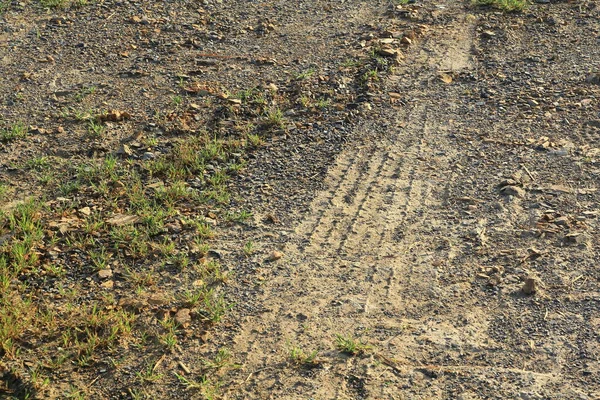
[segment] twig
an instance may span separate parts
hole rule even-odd
[[[521,165],[522,167],[526,172],[533,182],[534,180],[535,182],[535,179],[531,172],[528,169],[524,164]]]
[[[165,354],[163,354],[158,360],[154,366],[152,370],[152,372],[156,372],[155,371],[163,360],[164,360],[165,356]]]
[[[185,373],[189,375],[191,372],[189,368],[181,361],[178,361],[178,364]]]
[[[95,384],[93,383],[96,383],[101,377],[101,375],[99,375],[91,381],[87,386],[89,388]]]

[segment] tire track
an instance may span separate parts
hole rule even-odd
[[[444,265],[435,258],[451,257],[458,231],[441,220],[447,203],[443,197],[455,183],[449,166],[461,150],[443,134],[449,119],[457,117],[456,106],[449,105],[440,113],[438,102],[455,93],[428,86],[411,89],[407,86],[396,90],[418,99],[410,110],[390,111],[389,120],[401,119],[406,122],[404,129],[396,128],[387,142],[369,143],[354,151],[350,149],[341,154],[326,178],[327,187],[311,204],[311,213],[296,229],[297,242],[289,244],[286,249],[288,274],[275,279],[265,291],[264,299],[270,310],[246,323],[242,337],[248,341],[240,346],[248,353],[262,352],[246,361],[252,375],[248,393],[255,399],[268,392],[272,398],[396,398],[401,384],[412,385],[416,374],[428,374],[423,365],[438,365],[441,372],[454,371],[479,377],[487,373],[508,374],[520,370],[486,364],[485,358],[493,359],[498,346],[484,335],[489,319],[485,311],[464,303],[465,313],[448,314],[445,301],[465,289],[459,284],[454,291],[441,285],[440,275],[444,273]],[[432,82],[439,70],[468,68],[473,26],[466,18],[422,44],[428,47],[427,58],[412,80]],[[384,371],[373,366],[372,358],[343,358],[334,350],[336,334],[359,336],[369,331],[369,342],[380,352],[384,352],[394,359]],[[290,344],[309,351],[318,350],[323,358],[323,366],[306,376],[289,369],[268,368],[285,361]],[[418,398],[437,398],[444,386],[433,382]],[[371,121],[358,128],[367,137],[378,125]],[[464,357],[470,352],[480,355],[483,359]],[[547,374],[533,373],[533,378],[546,379]],[[300,392],[290,396],[289,388],[301,388]],[[423,54],[416,52],[412,57],[422,59]],[[463,319],[470,321],[465,329]],[[397,382],[387,387],[384,382]]]

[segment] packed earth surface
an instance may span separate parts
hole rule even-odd
[[[364,1],[360,0],[238,1],[0,0],[0,399],[600,399],[600,191],[600,4],[592,0]]]

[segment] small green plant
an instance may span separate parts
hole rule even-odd
[[[289,358],[292,363],[299,365],[311,365],[315,364],[318,352],[319,351],[315,350],[307,354],[298,346],[291,346],[289,350]]]
[[[44,7],[53,8],[61,8],[66,6],[69,4],[69,0],[40,0],[40,4]]]
[[[93,120],[88,121],[88,132],[90,136],[97,137],[101,137],[105,130],[105,127],[100,123]]]
[[[96,88],[95,86],[92,86],[88,87],[83,87],[74,97],[75,101],[79,102],[83,100],[85,98],[90,95],[92,95],[96,92]]]
[[[177,107],[181,105],[183,101],[183,97],[180,95],[176,95],[172,97],[172,101],[175,106],[177,106]]]
[[[50,166],[49,158],[45,156],[40,156],[42,157],[35,157],[30,159],[25,162],[26,167],[29,169],[38,171],[42,171],[48,169]]]
[[[353,68],[358,67],[362,64],[359,61],[350,59],[346,59],[339,65],[344,68]]]
[[[527,0],[474,0],[474,4],[480,6],[488,6],[502,10],[508,12],[515,12],[522,11],[527,5]]]
[[[266,124],[269,126],[274,127],[283,128],[284,123],[284,119],[283,112],[282,110],[276,107],[267,111],[265,116],[266,118]]]
[[[0,201],[4,200],[8,193],[9,189],[8,185],[5,184],[0,182]]]
[[[146,368],[136,373],[136,377],[143,383],[144,382],[148,382],[153,383],[158,381],[162,379],[163,375],[155,372],[153,366],[149,363]]]
[[[236,222],[240,223],[244,222],[248,220],[254,215],[250,212],[245,210],[240,210],[242,211],[234,212],[230,212],[226,214],[225,219],[226,221],[231,222]]]
[[[232,355],[229,349],[222,347],[217,352],[213,360],[206,359],[202,360],[205,367],[210,369],[231,368],[238,368],[239,366],[231,361]]]
[[[248,241],[244,246],[243,250],[244,254],[248,257],[255,253],[256,250],[255,245],[252,241]]]
[[[319,99],[316,104],[316,107],[322,110],[325,110],[330,104],[330,100],[328,99]]]
[[[27,127],[23,123],[19,122],[5,129],[0,129],[0,143],[6,143],[14,141],[25,138],[27,134]]]
[[[363,342],[355,339],[350,335],[343,336],[338,334],[335,340],[336,346],[341,352],[352,355],[356,355],[361,354],[370,349],[370,346]]]
[[[257,134],[248,134],[247,137],[248,142],[251,146],[256,147],[260,146],[260,145],[264,144],[264,142],[262,138]]]
[[[202,375],[199,381],[193,380],[175,372],[174,374],[183,385],[189,390],[198,390],[205,400],[212,400],[216,398],[219,392],[220,387],[221,383],[218,382],[214,383],[204,375]]]
[[[377,69],[370,69],[363,74],[361,78],[361,82],[362,84],[366,84],[372,81],[376,81],[379,80],[379,77]]]
[[[314,68],[310,68],[307,70],[302,72],[297,75],[296,76],[296,80],[304,80],[309,78],[313,76],[316,71]]]

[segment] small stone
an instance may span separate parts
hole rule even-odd
[[[117,151],[117,154],[120,155],[125,155],[130,156],[134,153],[133,152],[129,146],[125,144],[122,144]]]
[[[486,38],[491,38],[496,36],[495,32],[487,30],[483,32],[482,31],[482,36]]]
[[[142,159],[145,160],[150,160],[155,158],[155,157],[154,153],[150,152],[144,152],[142,156]]]
[[[273,83],[270,83],[266,85],[266,88],[273,92],[277,92],[278,90],[278,86]]]
[[[267,260],[272,262],[278,260],[282,258],[284,254],[282,252],[275,250],[269,256]]]
[[[571,244],[580,244],[584,243],[585,239],[585,236],[581,233],[570,233],[566,235],[565,234],[564,240],[566,243]]]
[[[500,191],[503,195],[512,196],[520,198],[524,198],[525,196],[525,190],[522,188],[518,186],[514,186],[508,185],[510,186],[505,186],[500,189]]]
[[[114,281],[112,280],[108,280],[100,284],[100,285],[102,288],[111,289],[114,287]]]
[[[184,308],[178,311],[175,316],[175,322],[181,326],[184,327],[188,327],[191,322],[191,320],[190,309]]]
[[[522,288],[522,292],[527,295],[531,295],[535,293],[537,290],[538,283],[537,279],[532,277],[527,277],[529,278],[526,278],[525,282]]]
[[[412,43],[412,39],[408,38],[410,37],[405,36],[403,38],[402,36],[401,43],[404,44],[411,45]]]
[[[80,209],[79,212],[84,215],[87,216],[91,215],[91,211],[90,207],[84,207]]]
[[[552,222],[556,225],[568,227],[569,225],[569,218],[565,216],[564,216],[556,218]]]
[[[398,55],[398,50],[390,48],[380,48],[382,49],[378,49],[377,52],[380,56],[389,57],[393,57]]]
[[[153,294],[147,299],[148,304],[155,305],[164,305],[168,303],[168,300],[161,294]]]
[[[103,269],[99,271],[98,270],[98,274],[99,278],[104,279],[109,278],[113,276],[113,273],[111,269]]]

